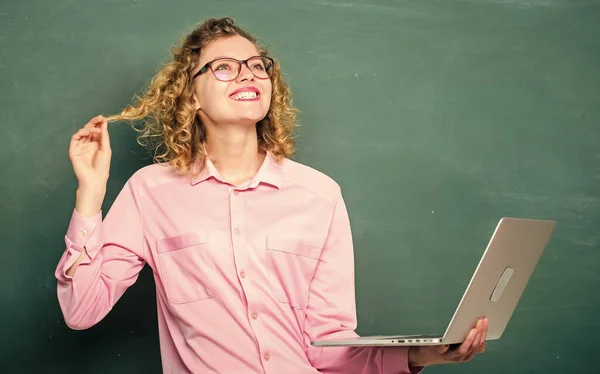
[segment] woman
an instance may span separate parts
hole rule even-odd
[[[291,106],[291,96],[278,65],[254,39],[227,18],[207,20],[184,39],[183,46],[174,50],[174,58],[154,78],[144,96],[113,118],[95,117],[72,137],[69,153],[78,182],[75,208],[66,236],[67,248],[57,268],[58,297],[67,324],[74,329],[86,329],[100,321],[135,280],[145,263],[152,268],[156,284],[162,366],[165,373],[410,373],[432,364],[468,360],[484,349],[486,322],[481,320],[458,350],[450,350],[446,347],[392,348],[317,348],[310,345],[311,340],[355,336],[356,320],[354,302],[353,248],[348,215],[337,183],[315,170],[287,159],[295,151],[292,136],[296,111]],[[157,164],[140,169],[127,182],[103,221],[100,211],[108,180],[111,152],[107,127],[110,120],[136,120],[148,118],[139,139],[153,142]]]

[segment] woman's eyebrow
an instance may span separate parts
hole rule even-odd
[[[229,56],[219,56],[215,57],[208,61],[213,61],[218,59],[222,59],[222,58],[238,60],[237,58]],[[248,58],[260,56],[260,54],[256,55],[254,55],[248,56]],[[241,59],[239,60],[243,60],[245,59]]]

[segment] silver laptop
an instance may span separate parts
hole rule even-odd
[[[423,345],[456,344],[463,342],[479,317],[487,317],[489,324],[486,340],[495,340],[501,337],[532,274],[555,226],[555,221],[511,218],[501,218],[462,298],[444,334],[440,335],[410,335],[366,336],[348,339],[324,340],[314,341],[310,344],[317,346],[400,346]]]

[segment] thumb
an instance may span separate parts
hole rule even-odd
[[[102,130],[100,143],[102,144],[100,145],[102,150],[108,152],[111,150],[110,146],[110,142],[108,130],[108,123],[106,120],[102,122],[101,129]]]
[[[437,352],[441,354],[443,354],[447,352],[449,348],[449,346],[447,343],[446,345],[442,345],[436,346]]]

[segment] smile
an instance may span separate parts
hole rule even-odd
[[[256,92],[247,91],[245,92],[241,92],[230,96],[231,99],[240,101],[241,100],[250,100],[259,98],[259,94]]]

